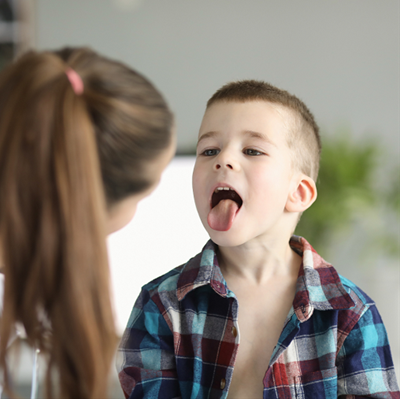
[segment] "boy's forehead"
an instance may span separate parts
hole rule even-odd
[[[242,102],[234,101],[221,101],[211,104],[206,110],[200,128],[198,138],[213,136],[223,133],[225,129],[234,130],[238,130],[244,133],[249,132],[255,132],[261,135],[266,136],[273,131],[291,129],[294,118],[293,112],[283,105],[262,100],[255,100]]]

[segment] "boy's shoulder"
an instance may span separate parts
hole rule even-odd
[[[186,263],[174,268],[166,273],[154,279],[143,286],[142,289],[152,293],[159,290],[165,291],[166,290],[176,289],[176,284],[180,274]]]
[[[176,292],[179,299],[182,299],[186,293],[199,286],[210,282],[214,265],[215,249],[215,245],[211,240],[206,243],[201,252],[196,255],[183,264],[156,278],[142,287],[143,290],[149,292],[150,296],[163,292]]]
[[[370,306],[375,305],[375,303],[363,290],[350,280],[340,274],[339,273],[339,277],[342,284],[346,290],[352,297],[356,296],[360,302],[361,302],[366,306]]]

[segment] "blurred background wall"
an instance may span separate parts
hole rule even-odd
[[[101,52],[129,63],[150,77],[166,95],[177,115],[179,151],[187,151],[193,148],[199,124],[206,101],[219,86],[231,80],[249,78],[263,79],[294,93],[304,100],[315,114],[320,124],[329,130],[346,123],[357,136],[372,132],[380,135],[385,144],[391,147],[399,141],[399,68],[399,2],[395,0],[378,1],[364,0],[325,2],[310,0],[299,2],[259,0],[190,0],[36,0],[36,26],[35,45],[40,49],[53,48],[65,45],[90,45]]]
[[[377,303],[388,331],[398,375],[400,354],[400,280],[399,247],[400,234],[398,204],[400,144],[399,98],[399,2],[395,0],[380,2],[373,0],[332,1],[306,0],[299,2],[259,0],[25,0],[24,16],[26,24],[25,43],[39,49],[51,49],[67,45],[92,47],[100,52],[128,63],[151,79],[164,93],[176,115],[178,138],[178,155],[165,173],[159,189],[140,206],[134,223],[110,237],[109,244],[115,295],[118,330],[122,331],[141,285],[185,261],[199,251],[207,239],[196,213],[192,199],[190,178],[198,129],[207,100],[215,90],[228,81],[251,78],[265,80],[297,95],[310,107],[322,129],[323,141],[332,158],[327,168],[337,174],[336,164],[354,172],[351,178],[345,172],[337,186],[328,178],[321,187],[321,196],[327,204],[335,198],[325,222],[324,239],[315,247],[343,274],[369,293]],[[305,213],[303,227],[299,226],[299,234],[309,237],[317,223],[308,227]]]

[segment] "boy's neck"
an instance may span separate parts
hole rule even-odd
[[[275,240],[267,243],[254,241],[239,246],[231,247],[219,247],[218,254],[218,259],[220,267],[225,279],[237,279],[244,280],[257,285],[262,285],[279,276],[297,278],[298,272],[302,261],[301,257],[290,248],[288,241]]]

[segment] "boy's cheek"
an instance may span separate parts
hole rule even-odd
[[[192,178],[192,182],[193,190],[195,191],[201,186],[202,174],[198,164],[197,161],[196,161],[193,172]]]
[[[203,206],[204,200],[204,199],[201,192],[200,191],[197,186],[194,186],[193,191],[194,198],[197,210],[199,211],[200,208],[202,204]]]
[[[192,185],[193,193],[196,205],[197,206],[199,198],[200,193],[200,189],[201,185],[198,177],[197,176],[196,170],[195,168],[193,175],[192,181]]]

